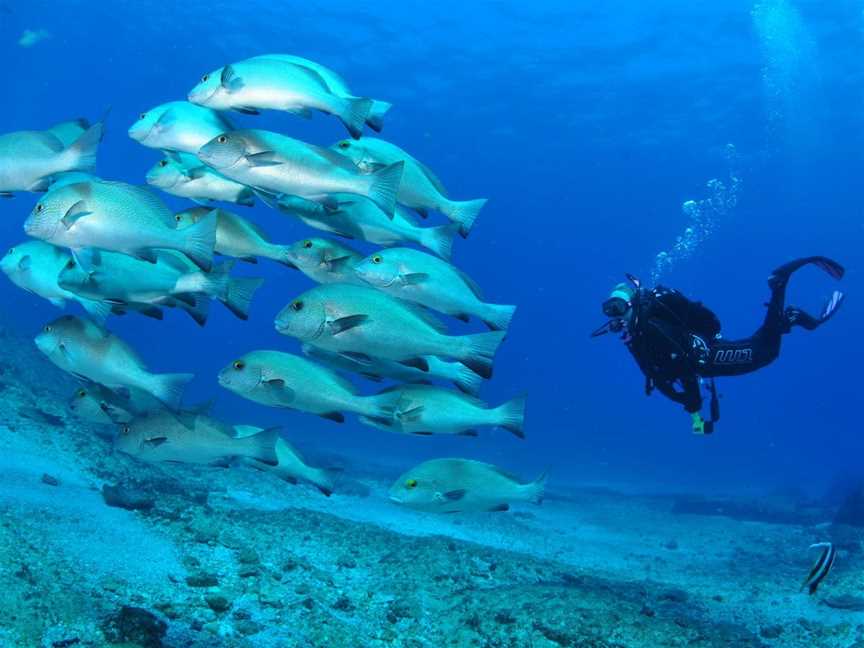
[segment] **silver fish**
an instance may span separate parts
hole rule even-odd
[[[202,271],[180,254],[166,250],[157,251],[153,264],[123,254],[104,251],[81,253],[86,264],[74,264],[63,269],[58,278],[58,285],[84,298],[111,304],[124,305],[130,303],[160,304],[169,297],[195,305],[194,296],[204,295],[218,299],[238,318],[246,320],[254,294],[264,280],[256,278],[241,278],[229,276],[234,260],[213,268],[208,274]]]
[[[53,176],[61,173],[73,171],[92,172],[95,168],[98,147],[103,135],[103,123],[97,123],[81,133],[74,142],[67,145],[52,131],[20,131],[0,135],[0,197],[10,197],[15,191],[45,192],[49,187]],[[66,137],[69,131],[65,129],[60,132],[61,137]]]
[[[391,412],[389,405],[394,398],[390,395],[372,396],[359,396],[352,384],[334,372],[302,357],[276,351],[261,350],[248,353],[229,364],[218,375],[220,385],[248,399],[268,406],[289,408],[310,413],[338,422],[344,422],[344,411],[353,412],[375,418],[387,418]]]
[[[75,390],[68,402],[68,409],[76,417],[89,422],[108,425],[128,422],[134,418],[148,412],[161,411],[166,407],[150,394],[141,390],[133,388],[127,388],[118,393],[96,383],[90,383]]]
[[[273,465],[277,464],[275,445],[280,433],[277,429],[264,430],[251,436],[237,438],[232,427],[216,419],[205,415],[185,412],[177,414],[170,412],[159,412],[140,416],[121,426],[115,441],[115,449],[147,462],[154,463],[165,462],[225,466],[235,459],[247,458]]]
[[[312,280],[321,283],[354,283],[360,285],[365,283],[354,274],[354,264],[362,259],[361,255],[347,246],[332,240],[320,238],[309,238],[297,242],[288,247],[287,258],[291,264]]]
[[[482,378],[460,362],[447,362],[435,356],[424,356],[419,358],[421,366],[425,363],[425,368],[409,366],[398,362],[360,355],[342,354],[324,350],[309,344],[303,344],[302,349],[304,354],[337,370],[353,372],[373,381],[379,382],[386,378],[405,383],[423,383],[433,379],[450,381],[463,393],[475,395],[479,392],[483,382]]]
[[[148,184],[176,196],[190,199],[201,204],[208,204],[213,201],[229,202],[244,206],[251,206],[255,203],[253,190],[246,186],[228,179],[201,164],[195,159],[194,164],[188,165],[179,159],[166,157],[155,164],[146,174],[146,180]]]
[[[203,270],[210,270],[216,237],[216,220],[215,216],[182,231],[176,230],[174,215],[160,199],[149,189],[118,182],[95,181],[68,185],[49,192],[34,208],[25,222],[24,229],[28,235],[77,251],[87,248],[98,248],[122,253],[149,261],[155,261],[154,247],[182,251]]]
[[[332,194],[347,193],[368,197],[389,215],[393,213],[402,173],[403,163],[397,163],[369,175],[362,174],[350,160],[336,152],[275,133],[261,130],[239,130],[221,134],[202,147],[198,153],[200,160],[223,175],[242,184],[258,188],[272,194],[284,194],[301,198],[333,208],[337,204]]]
[[[137,388],[149,393],[169,407],[175,407],[179,404],[186,384],[193,378],[193,374],[155,374],[148,372],[143,362],[128,344],[102,327],[88,320],[67,314],[47,324],[35,339],[36,346],[59,368],[81,379],[98,383],[112,389]]]
[[[449,458],[427,461],[411,469],[398,478],[389,491],[391,501],[407,507],[423,511],[441,513],[493,511],[507,511],[513,502],[529,502],[539,504],[543,498],[546,482],[545,474],[532,482],[526,482],[494,465],[466,459]]]
[[[197,207],[174,214],[178,229],[184,229],[202,220],[210,213],[215,211],[217,223],[215,253],[236,258],[249,263],[257,263],[257,257],[270,259],[292,267],[292,262],[288,259],[289,247],[271,243],[267,234],[256,224],[233,213],[220,209],[212,210],[205,207]]]
[[[362,240],[385,247],[412,243],[426,248],[442,258],[450,259],[454,235],[458,230],[458,226],[454,224],[429,227],[421,227],[406,209],[397,205],[391,218],[372,201],[350,194],[334,194],[335,209],[327,209],[323,205],[283,194],[275,195],[259,192],[259,196],[265,203],[287,215],[296,217],[311,227],[347,238]]]
[[[91,316],[100,321],[105,320],[111,307],[80,296],[61,287],[58,282],[58,277],[61,272],[73,259],[69,251],[38,240],[31,240],[12,247],[0,261],[0,268],[14,284],[23,289],[39,296],[60,308],[64,308],[68,300],[78,302]]]
[[[354,271],[358,277],[370,285],[392,296],[419,304],[466,321],[473,315],[482,319],[491,330],[506,330],[516,310],[515,306],[492,304],[483,301],[481,292],[476,283],[461,270],[437,257],[409,248],[392,248],[374,253],[354,265]]]
[[[268,54],[255,57],[248,60],[267,59],[278,60],[306,68],[319,75],[330,92],[343,98],[354,99],[358,98],[349,88],[345,80],[334,71],[318,63],[295,55],[279,54]],[[382,131],[384,116],[392,106],[390,102],[375,99],[366,120],[366,125],[378,132]]]
[[[131,126],[128,133],[131,138],[148,147],[163,150],[184,152],[194,156],[202,146],[220,134],[233,129],[233,125],[225,116],[213,110],[183,101],[176,101],[157,106],[140,115],[138,120]]]
[[[429,385],[403,385],[383,392],[398,395],[392,419],[376,420],[367,417],[361,419],[366,423],[382,429],[406,434],[425,435],[453,435],[476,436],[478,427],[502,427],[520,438],[524,438],[524,421],[525,397],[519,397],[492,409],[484,402],[471,396]]]
[[[347,97],[332,93],[322,77],[308,68],[272,58],[257,57],[228,65],[204,75],[199,83],[190,91],[188,98],[190,102],[218,110],[236,110],[243,113],[255,114],[264,109],[279,110],[309,118],[313,109],[338,117],[352,137],[358,138],[373,106],[372,99]]]
[[[459,224],[462,235],[467,236],[474,224],[479,213],[486,203],[488,199],[477,199],[465,201],[455,201],[448,198],[446,190],[438,178],[428,167],[394,144],[377,138],[365,137],[360,141],[342,140],[333,145],[332,149],[349,157],[363,172],[372,173],[379,169],[400,161],[405,163],[403,177],[396,200],[401,204],[414,209],[426,217],[431,209],[445,214],[451,221]]]
[[[459,336],[447,336],[445,327],[434,317],[417,306],[397,299],[371,288],[346,284],[327,284],[317,286],[297,297],[278,314],[275,324],[278,332],[330,351],[352,354],[356,357],[374,357],[422,365],[421,356],[431,355],[458,360],[486,379],[491,375],[493,357],[504,336],[501,331]]]

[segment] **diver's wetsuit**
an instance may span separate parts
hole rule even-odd
[[[700,303],[691,301],[677,291],[661,287],[652,290],[640,288],[632,300],[633,313],[625,343],[645,375],[647,394],[655,388],[672,400],[682,404],[689,413],[698,412],[703,408],[699,377],[733,376],[753,372],[773,362],[779,355],[782,335],[789,332],[794,324],[812,330],[831,317],[842,301],[842,294],[836,291],[818,319],[799,309],[785,306],[785,294],[789,278],[794,271],[807,264],[815,264],[836,279],[842,277],[844,270],[839,264],[823,257],[809,257],[788,263],[774,271],[769,279],[771,297],[764,323],[751,337],[733,342],[720,338],[720,323],[715,314]]]

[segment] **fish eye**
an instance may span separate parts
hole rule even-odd
[[[50,325],[46,325],[44,328],[44,332],[46,333],[50,333],[53,331],[53,327]]]
[[[209,74],[206,74],[202,76],[201,81],[206,83],[207,82],[209,78]]]
[[[221,144],[225,144],[227,142],[227,138],[225,135],[221,135],[217,138],[217,142]]]
[[[239,371],[245,368],[245,364],[246,363],[241,360],[236,360],[232,365],[234,369]]]
[[[302,310],[304,305],[302,301],[297,300],[297,301],[292,302],[291,307],[295,312],[298,312]]]
[[[9,249],[7,254],[11,255],[14,254],[15,250],[15,248],[14,247]]]
[[[147,115],[147,113],[141,113],[139,117],[141,120],[146,119]]]
[[[342,149],[346,149],[350,147],[350,143],[348,141],[344,141],[344,140],[340,142],[338,146]]]
[[[168,161],[165,159],[164,159],[159,162],[159,166],[164,168],[165,167],[168,165]]]
[[[39,203],[38,203],[36,207],[36,211],[38,212],[42,212],[44,208],[43,204]]]
[[[311,240],[307,240],[303,243],[303,247],[308,249],[313,247],[313,244]]]
[[[70,269],[75,267],[76,265],[74,259],[70,259],[68,260],[65,267]]]
[[[374,255],[371,260],[374,264],[378,264],[382,263],[383,259],[381,255]]]
[[[120,430],[121,434],[126,435],[130,433],[130,427],[127,425],[123,425]]]
[[[179,222],[183,219],[182,218],[180,214],[176,214],[175,217],[175,221]]]
[[[411,489],[412,489],[416,488],[418,484],[417,480],[413,479],[408,479],[405,483],[406,488]]]
[[[82,389],[79,389],[77,393],[77,396],[80,398],[84,398],[88,395],[87,394],[86,390]]]

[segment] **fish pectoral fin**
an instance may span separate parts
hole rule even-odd
[[[338,354],[352,361],[364,364],[372,364],[372,358],[365,354],[358,352],[345,351]]]
[[[411,432],[411,434],[419,436],[433,436],[434,434],[433,432],[429,431],[415,431]]]
[[[237,106],[232,109],[243,114],[252,115],[258,115],[261,113],[257,109],[250,107],[241,106]]]
[[[443,493],[444,500],[453,501],[457,501],[462,499],[467,493],[467,489],[458,489]]]
[[[361,325],[369,320],[369,316],[365,315],[352,315],[332,321],[329,325],[332,335],[338,335]]]
[[[69,207],[69,208],[61,220],[64,227],[68,230],[80,219],[92,213],[91,211],[87,210],[86,203],[82,200],[80,200]]]
[[[489,512],[504,512],[509,510],[510,508],[509,504],[504,503],[506,504],[501,504],[488,509],[485,509]]]
[[[425,408],[422,404],[408,410],[395,412],[395,417],[401,421],[417,421],[421,418]]]
[[[197,300],[194,294],[188,293],[177,293],[171,296],[178,301],[193,307],[197,305]]]
[[[132,255],[136,258],[143,260],[150,263],[157,263],[157,257],[155,253],[152,249],[146,248],[141,248],[136,250],[132,251]]]
[[[426,273],[409,273],[401,275],[402,282],[407,285],[416,285],[421,284],[426,282],[430,279],[430,275]]]
[[[342,272],[345,268],[346,264],[350,262],[352,258],[351,256],[344,256],[330,259],[326,262],[330,271],[333,272]]]
[[[274,387],[283,388],[285,385],[285,381],[282,379],[271,379],[266,381],[266,382],[269,386]]]
[[[253,167],[267,166],[271,166],[283,164],[283,161],[275,151],[263,151],[258,153],[248,155],[244,156],[248,164]]]
[[[399,363],[408,367],[414,368],[424,372],[429,372],[429,367],[428,363],[423,357],[417,357],[399,361]]]
[[[148,438],[144,440],[144,444],[148,446],[153,448],[158,447],[168,441],[168,437],[161,436],[159,437],[154,437]]]
[[[322,413],[318,415],[322,418],[340,423],[344,423],[345,419],[344,415],[339,412],[330,412],[326,413]]]
[[[229,93],[238,91],[243,88],[245,84],[236,71],[233,65],[227,65],[222,70],[220,81],[222,87],[226,89]]]
[[[32,265],[32,258],[30,254],[22,256],[18,263],[18,269],[22,271],[28,270]]]

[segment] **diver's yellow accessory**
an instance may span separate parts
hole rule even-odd
[[[698,434],[702,435],[706,433],[705,428],[705,422],[700,413],[698,412],[691,413],[692,426],[692,430],[694,434]]]

